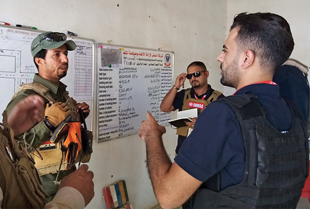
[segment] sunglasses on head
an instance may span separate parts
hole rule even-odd
[[[45,41],[56,42],[64,41],[68,38],[67,37],[64,33],[60,33],[54,32],[55,33],[50,33],[42,37],[37,44],[32,47],[32,50],[34,50],[42,41],[47,40]]]
[[[186,78],[190,80],[192,77],[192,76],[197,77],[198,77],[202,74],[200,73],[204,71],[198,71],[196,72],[195,72],[191,74],[187,74],[186,77]]]

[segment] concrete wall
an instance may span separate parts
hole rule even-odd
[[[0,20],[15,24],[22,24],[34,26],[41,30],[48,30],[57,31],[70,30],[82,37],[94,39],[96,42],[149,48],[166,50],[175,52],[175,77],[186,70],[187,65],[194,60],[204,61],[210,71],[209,83],[216,89],[223,90],[220,84],[219,63],[215,60],[221,49],[234,15],[244,11],[251,12],[273,12],[284,16],[290,24],[295,41],[295,47],[292,57],[297,59],[306,64],[310,64],[307,52],[310,50],[310,32],[306,19],[310,19],[310,15],[307,11],[310,6],[310,1],[306,0],[271,0],[250,1],[246,0],[197,0],[193,1],[183,0],[158,1],[144,0],[93,0],[89,1],[81,0],[60,0],[48,1],[30,0],[26,1],[16,0],[0,0],[1,9]],[[137,209],[149,208],[157,204],[147,172],[145,161],[145,149],[144,144],[136,134],[132,136],[98,144],[94,144],[94,153],[89,164],[95,175],[95,197],[87,208],[105,208],[102,198],[102,188],[121,179],[126,180],[130,203]],[[167,126],[167,132],[164,136],[164,142],[169,155],[173,160],[176,143],[175,131]],[[234,90],[225,87],[225,95],[231,94]],[[190,86],[187,82],[185,87]]]
[[[0,0],[1,9],[0,20],[8,22],[13,25],[18,24],[30,25],[36,27],[40,30],[57,31],[71,30],[81,37],[93,39],[97,42],[148,48],[167,50],[175,52],[175,77],[186,70],[187,65],[194,60],[202,60],[206,65],[210,72],[209,82],[214,88],[222,91],[224,87],[220,85],[219,63],[215,59],[220,50],[225,38],[227,0],[197,0],[193,1],[183,0],[159,0],[155,1],[147,0],[93,0],[89,1],[83,0],[56,0],[52,1],[32,0],[25,1],[19,0]],[[157,204],[147,172],[145,161],[145,145],[136,134],[132,136],[98,144],[94,143],[94,153],[89,164],[95,175],[95,197],[87,208],[106,208],[102,199],[102,188],[124,178],[126,182],[131,204],[137,209],[149,208]],[[167,126],[167,133],[163,138],[169,155],[173,160],[176,141],[175,131]],[[190,86],[186,82],[186,87]]]
[[[310,17],[309,9],[310,5],[310,1],[306,0],[294,0],[296,1],[288,0],[262,0],[258,1],[240,0],[227,0],[227,26],[226,35],[233,21],[233,17],[237,14],[241,12],[269,12],[278,14],[282,16],[287,20],[290,25],[293,36],[295,43],[295,47],[291,57],[296,59],[309,66],[310,64],[309,56],[308,52],[310,51],[310,30],[308,27],[308,21]],[[224,89],[225,95],[233,93],[234,89],[226,87]]]

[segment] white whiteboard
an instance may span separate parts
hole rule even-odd
[[[34,75],[37,71],[35,64],[34,64],[30,49],[32,40],[40,33],[45,32],[43,31],[30,30],[7,26],[0,26],[0,81],[1,85],[0,92],[1,97],[0,104],[0,109],[1,113],[4,110],[11,99],[14,93],[18,91],[20,85],[24,83],[31,83]],[[77,47],[75,51],[69,51],[69,69],[66,77],[61,80],[66,85],[70,96],[80,102],[87,102],[92,108],[93,102],[94,50],[94,42],[93,40],[74,37]],[[86,120],[89,129],[91,129],[92,115],[92,111]],[[0,119],[2,122],[2,114]]]
[[[166,94],[171,88],[173,75],[174,63],[174,56],[173,52],[154,50],[112,45],[98,44],[97,46],[98,54],[98,70],[97,93],[98,97],[97,106],[98,142],[101,142],[138,133],[141,123],[146,118],[146,112],[150,112],[161,125],[165,125],[171,118],[171,113],[164,113],[160,111],[160,105],[162,100]]]

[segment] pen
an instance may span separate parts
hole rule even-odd
[[[37,30],[37,28],[35,27],[23,25],[17,24],[16,27],[19,27],[32,29]]]
[[[10,25],[10,24],[6,22],[0,21],[0,24],[5,25]]]

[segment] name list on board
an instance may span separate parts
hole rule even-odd
[[[160,124],[165,125],[172,115],[168,113],[164,113],[160,111],[160,104],[163,98],[170,89],[172,81],[172,53],[168,53],[141,49],[128,49],[120,48],[100,47],[98,55],[100,60],[98,74],[99,81],[98,86],[98,132],[99,142],[130,135],[137,133],[140,128],[141,121],[146,119],[146,112],[150,112],[153,116]]]

